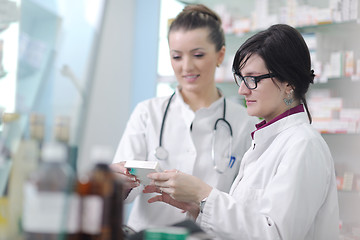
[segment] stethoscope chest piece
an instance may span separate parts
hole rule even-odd
[[[166,160],[168,157],[168,151],[163,147],[162,146],[158,146],[155,150],[155,157],[159,160]]]

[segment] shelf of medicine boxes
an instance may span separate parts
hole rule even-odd
[[[231,69],[232,60],[234,55],[242,43],[247,39],[253,35],[259,32],[264,29],[254,30],[245,32],[233,33],[228,33],[225,35],[226,45],[226,55],[224,60],[225,70],[221,72],[217,79],[217,81],[222,83],[233,82],[233,79]],[[315,25],[299,26],[295,27],[298,31],[305,35],[308,34],[322,33],[326,34],[335,30],[338,36],[344,40],[345,40],[349,32],[360,32],[360,25],[358,20],[350,20],[352,21],[336,22],[329,22]],[[342,47],[347,44],[342,44],[341,48]],[[168,78],[163,80],[168,81]]]
[[[358,95],[360,88],[360,76],[354,77],[349,77],[342,76],[338,77],[330,77],[321,83],[317,82],[311,86],[308,95],[308,99],[309,105],[320,102],[311,97],[309,100],[309,96],[320,93],[323,102],[331,102],[335,104],[332,108],[323,111],[319,111],[315,108],[314,125],[322,134],[359,134],[360,130],[360,103]],[[349,47],[356,51],[360,52],[358,45],[354,45],[354,41],[351,40],[349,33],[360,33],[360,23],[356,20],[342,22],[326,23],[321,24],[295,27],[304,35],[309,34],[316,34],[315,39],[320,38],[314,41],[325,41],[331,46],[309,46],[311,52],[315,49],[321,57],[322,62],[330,61],[330,56],[331,52],[345,49]],[[216,76],[216,81],[218,86],[223,92],[225,96],[233,98],[242,103],[242,97],[237,94],[238,89],[233,79],[232,72],[232,63],[234,55],[241,44],[247,39],[262,29],[252,31],[234,34],[235,33],[227,33],[225,37],[226,43],[226,55],[223,64],[217,69]],[[165,82],[174,87],[176,85],[174,76],[167,77],[159,76],[158,80],[163,83]],[[348,128],[348,120],[342,123],[338,118],[351,114],[350,125]],[[317,113],[328,114],[325,120],[324,116],[316,117]],[[358,69],[356,74],[360,74]],[[331,127],[327,127],[330,123]],[[329,108],[329,106],[324,107]]]
[[[360,134],[360,99],[358,96],[360,89],[360,68],[352,76],[348,76],[330,77],[323,77],[320,83],[316,78],[315,84],[311,85],[308,97],[309,107],[313,106],[312,112],[314,112],[314,126],[323,134]],[[351,21],[296,27],[304,36],[314,34],[313,40],[320,38],[314,41],[326,41],[325,46],[309,46],[311,52],[316,52],[323,63],[330,61],[331,53],[346,49],[353,50],[355,57],[357,52],[360,52],[358,45],[355,45],[353,40],[346,40],[351,37],[349,33],[355,34],[360,32],[360,25],[355,19]],[[257,30],[239,34],[226,34],[226,40],[227,54],[216,79],[219,85],[228,89],[228,83],[233,87],[232,66],[233,54],[237,51],[238,47],[249,37],[261,30]],[[319,104],[324,104],[320,107],[322,111],[318,111]],[[233,94],[237,94],[237,88],[236,91],[229,91]],[[335,106],[330,106],[330,101]],[[316,96],[316,98],[310,97],[309,96]],[[355,58],[353,64],[355,67]],[[319,92],[321,97],[319,100]]]
[[[313,126],[323,134],[335,134],[360,135],[360,99],[359,95],[360,85],[360,80],[354,81],[352,77],[344,77],[329,78],[325,83],[316,83],[311,86],[308,95],[308,99],[309,107],[313,117]]]
[[[317,33],[328,34],[336,30],[337,35],[341,40],[345,41],[347,36],[349,36],[349,33],[360,32],[360,25],[358,20],[350,20],[352,21],[336,22],[329,22],[315,25],[299,26],[294,27],[300,32],[305,35],[308,34]],[[247,39],[253,35],[259,32],[264,29],[251,30],[253,31],[234,33],[227,33],[225,37],[226,37],[226,46],[227,50],[226,52],[228,56],[230,52],[234,54],[231,55],[233,56],[242,43]],[[344,44],[340,46],[344,48]],[[224,60],[228,60],[226,56]]]

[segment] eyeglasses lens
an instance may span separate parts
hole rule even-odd
[[[254,78],[252,77],[244,77],[244,81],[248,88],[251,89],[255,89],[256,87],[256,82]]]
[[[237,85],[240,87],[241,82],[244,81],[245,84],[247,88],[251,89],[255,89],[256,87],[256,83],[254,78],[250,77],[243,77],[236,74],[234,74],[234,78]]]

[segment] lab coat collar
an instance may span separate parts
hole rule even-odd
[[[179,114],[181,114],[182,118],[183,118],[185,123],[189,130],[195,116],[195,114],[192,110],[189,105],[185,103],[180,91],[181,88],[178,86],[175,90],[175,95],[173,101],[174,101],[173,103],[175,108],[180,110]]]
[[[203,115],[208,116],[210,111],[210,113],[214,113],[220,109],[221,109],[222,112],[222,108],[224,96],[219,88],[218,90],[221,96],[219,99],[212,103],[209,107],[205,108],[202,108],[195,112],[191,109],[189,105],[185,102],[180,92],[181,88],[181,86],[177,86],[175,90],[175,95],[173,99],[173,103],[176,108],[181,110],[180,111],[181,115],[184,120],[185,123],[189,129],[190,129],[193,122],[196,116],[200,116]]]
[[[291,115],[289,115],[280,119],[273,123],[261,128],[254,132],[253,137],[253,144],[257,144],[266,142],[267,141],[280,133],[285,130],[291,127],[302,124],[309,123],[309,120],[307,115],[306,112],[298,112]]]
[[[254,133],[259,130],[272,124],[278,121],[283,118],[287,117],[293,114],[301,112],[304,112],[304,106],[301,104],[288,110],[276,117],[268,122],[267,122],[264,120],[256,125],[256,130],[253,132],[251,134],[252,139],[254,139]]]
[[[218,89],[218,91],[221,97],[214,102],[208,107],[206,108],[202,108],[197,111],[216,111],[218,108],[218,106],[223,104],[224,95],[220,89]],[[181,90],[181,86],[177,86],[175,90],[175,93],[176,91],[174,98],[175,96],[174,102],[178,102],[176,103],[179,104],[186,106],[187,110],[191,111],[193,112],[188,104],[184,102],[184,100],[180,92]],[[204,109],[206,110],[203,110]]]

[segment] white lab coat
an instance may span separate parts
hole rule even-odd
[[[185,102],[177,89],[174,97],[171,102],[166,118],[162,138],[162,145],[169,153],[168,160],[159,160],[161,170],[175,169],[198,177],[210,185],[228,193],[232,183],[237,175],[242,157],[251,144],[251,133],[259,119],[248,117],[246,109],[239,104],[226,100],[226,119],[231,125],[233,132],[232,154],[236,159],[235,163],[232,168],[228,168],[224,174],[215,172],[211,156],[212,136],[215,120],[223,116],[223,97],[219,99],[209,107],[193,112]],[[156,161],[154,154],[155,149],[159,146],[159,138],[161,125],[164,113],[169,97],[160,97],[144,101],[137,105],[130,118],[115,155],[114,162],[130,160],[139,160]],[[131,202],[135,199],[127,225],[138,231],[149,227],[166,226],[186,219],[186,215],[176,208],[164,203],[159,202],[150,204],[146,201],[155,194],[143,194],[141,186],[132,190],[125,202]],[[224,128],[224,124],[219,122],[216,141],[216,149],[224,149],[221,151],[228,151],[229,133],[229,128]],[[229,159],[223,162],[227,165]],[[192,132],[190,129],[192,123]]]
[[[216,233],[217,239],[225,240],[230,239],[257,239],[266,240],[270,239],[295,240],[327,240],[338,239],[339,218],[337,193],[334,166],[330,152],[325,142],[319,133],[315,131],[309,123],[306,113],[302,112],[285,117],[255,132],[252,145],[243,158],[239,173],[230,190],[230,195],[215,189],[211,192],[205,205],[203,213],[198,216],[197,221],[203,229],[209,232]]]

